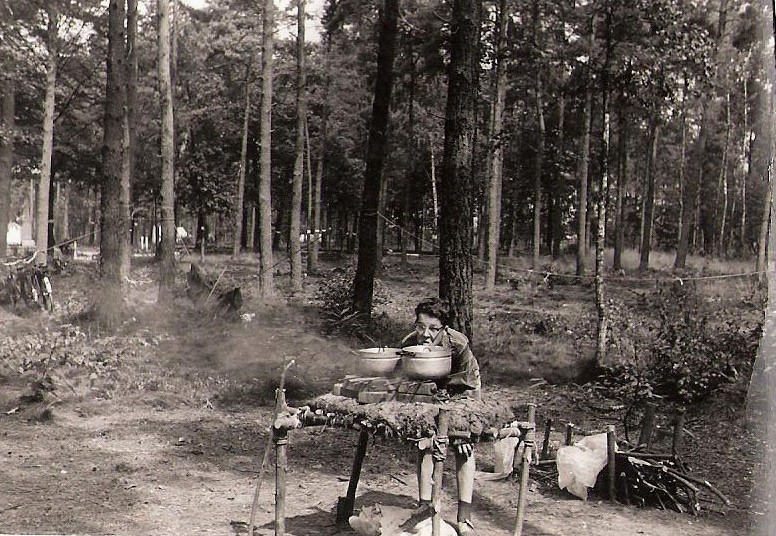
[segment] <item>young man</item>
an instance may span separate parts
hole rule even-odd
[[[430,298],[419,303],[415,309],[415,330],[402,340],[402,346],[415,345],[439,346],[450,349],[452,353],[451,374],[441,384],[450,394],[479,400],[481,395],[481,382],[478,364],[470,348],[468,339],[464,334],[449,327],[449,307],[438,298]],[[455,447],[456,468],[458,497],[457,530],[461,536],[472,536],[474,533],[471,521],[471,508],[475,470],[475,459],[471,444],[463,443]],[[419,496],[421,508],[431,506],[433,462],[431,448],[419,449],[417,469]]]

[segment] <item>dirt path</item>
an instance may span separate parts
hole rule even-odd
[[[202,408],[168,407],[160,397],[151,408],[139,400],[98,402],[58,412],[55,422],[44,424],[9,423],[6,416],[0,440],[0,476],[5,484],[0,491],[0,531],[8,533],[223,534],[233,531],[232,521],[247,521],[265,437],[261,431],[268,418],[267,412],[228,414]],[[290,445],[287,529],[293,535],[338,534],[332,510],[339,495],[344,495],[355,435],[341,430],[304,429],[293,433]],[[734,534],[707,520],[653,510],[614,506],[532,491],[524,534],[561,536],[645,534],[658,536]],[[379,503],[410,508],[415,492],[410,451],[392,443],[379,442],[370,448],[359,490],[359,504]],[[510,482],[477,482],[475,523],[481,534],[505,535],[512,534],[516,501],[516,485]],[[260,534],[273,534],[273,486],[271,471],[259,502],[258,523]],[[454,516],[452,468],[447,467],[445,512]]]
[[[134,345],[108,386],[91,392],[80,390],[88,378],[69,377],[81,396],[69,396],[63,387],[51,420],[41,421],[35,407],[19,407],[19,397],[28,387],[20,377],[4,376],[0,400],[0,533],[181,534],[226,534],[238,532],[248,520],[271,412],[268,405],[284,358],[297,358],[287,383],[291,403],[319,393],[352,370],[354,353],[344,341],[319,335],[320,318],[298,307],[276,306],[257,309],[253,322],[228,324],[202,318],[141,316],[145,324],[131,329],[157,332],[159,343]],[[530,489],[525,536],[614,536],[643,534],[657,536],[716,536],[742,534],[741,504],[729,520],[708,512],[699,518],[656,510],[580,501],[557,489],[555,483],[535,480]],[[308,428],[291,433],[287,501],[287,533],[297,536],[354,534],[334,526],[334,510],[338,497],[345,494],[357,436],[340,429]],[[400,443],[379,439],[368,449],[356,506],[376,503],[411,508],[415,499],[414,452]],[[474,521],[480,535],[512,535],[517,497],[516,482],[477,482]],[[539,401],[539,411],[557,409],[568,393],[489,385],[485,396],[506,397],[516,408],[531,400]],[[273,471],[268,471],[258,509],[258,534],[274,534]],[[444,512],[452,520],[455,510],[452,460],[446,470]],[[492,466],[488,444],[477,448],[480,469]],[[147,302],[154,303],[153,290],[139,285],[138,292],[148,291]],[[48,324],[52,330],[65,317],[55,315]],[[18,328],[15,318],[2,323],[2,328]]]

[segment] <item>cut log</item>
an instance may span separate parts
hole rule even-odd
[[[243,304],[242,294],[239,286],[229,278],[223,276],[223,271],[217,275],[210,274],[202,267],[192,262],[190,271],[187,275],[187,295],[199,306],[209,309],[217,316],[237,316]]]

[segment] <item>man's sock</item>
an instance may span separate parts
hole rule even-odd
[[[471,520],[471,515],[472,505],[470,502],[458,501],[458,506],[457,521],[460,522],[468,520]]]

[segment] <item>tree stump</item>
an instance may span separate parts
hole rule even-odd
[[[190,299],[199,306],[208,309],[217,316],[234,317],[238,316],[243,303],[240,287],[230,277],[225,277],[222,273],[213,275],[197,264],[192,262],[190,271],[187,275],[187,293]]]

